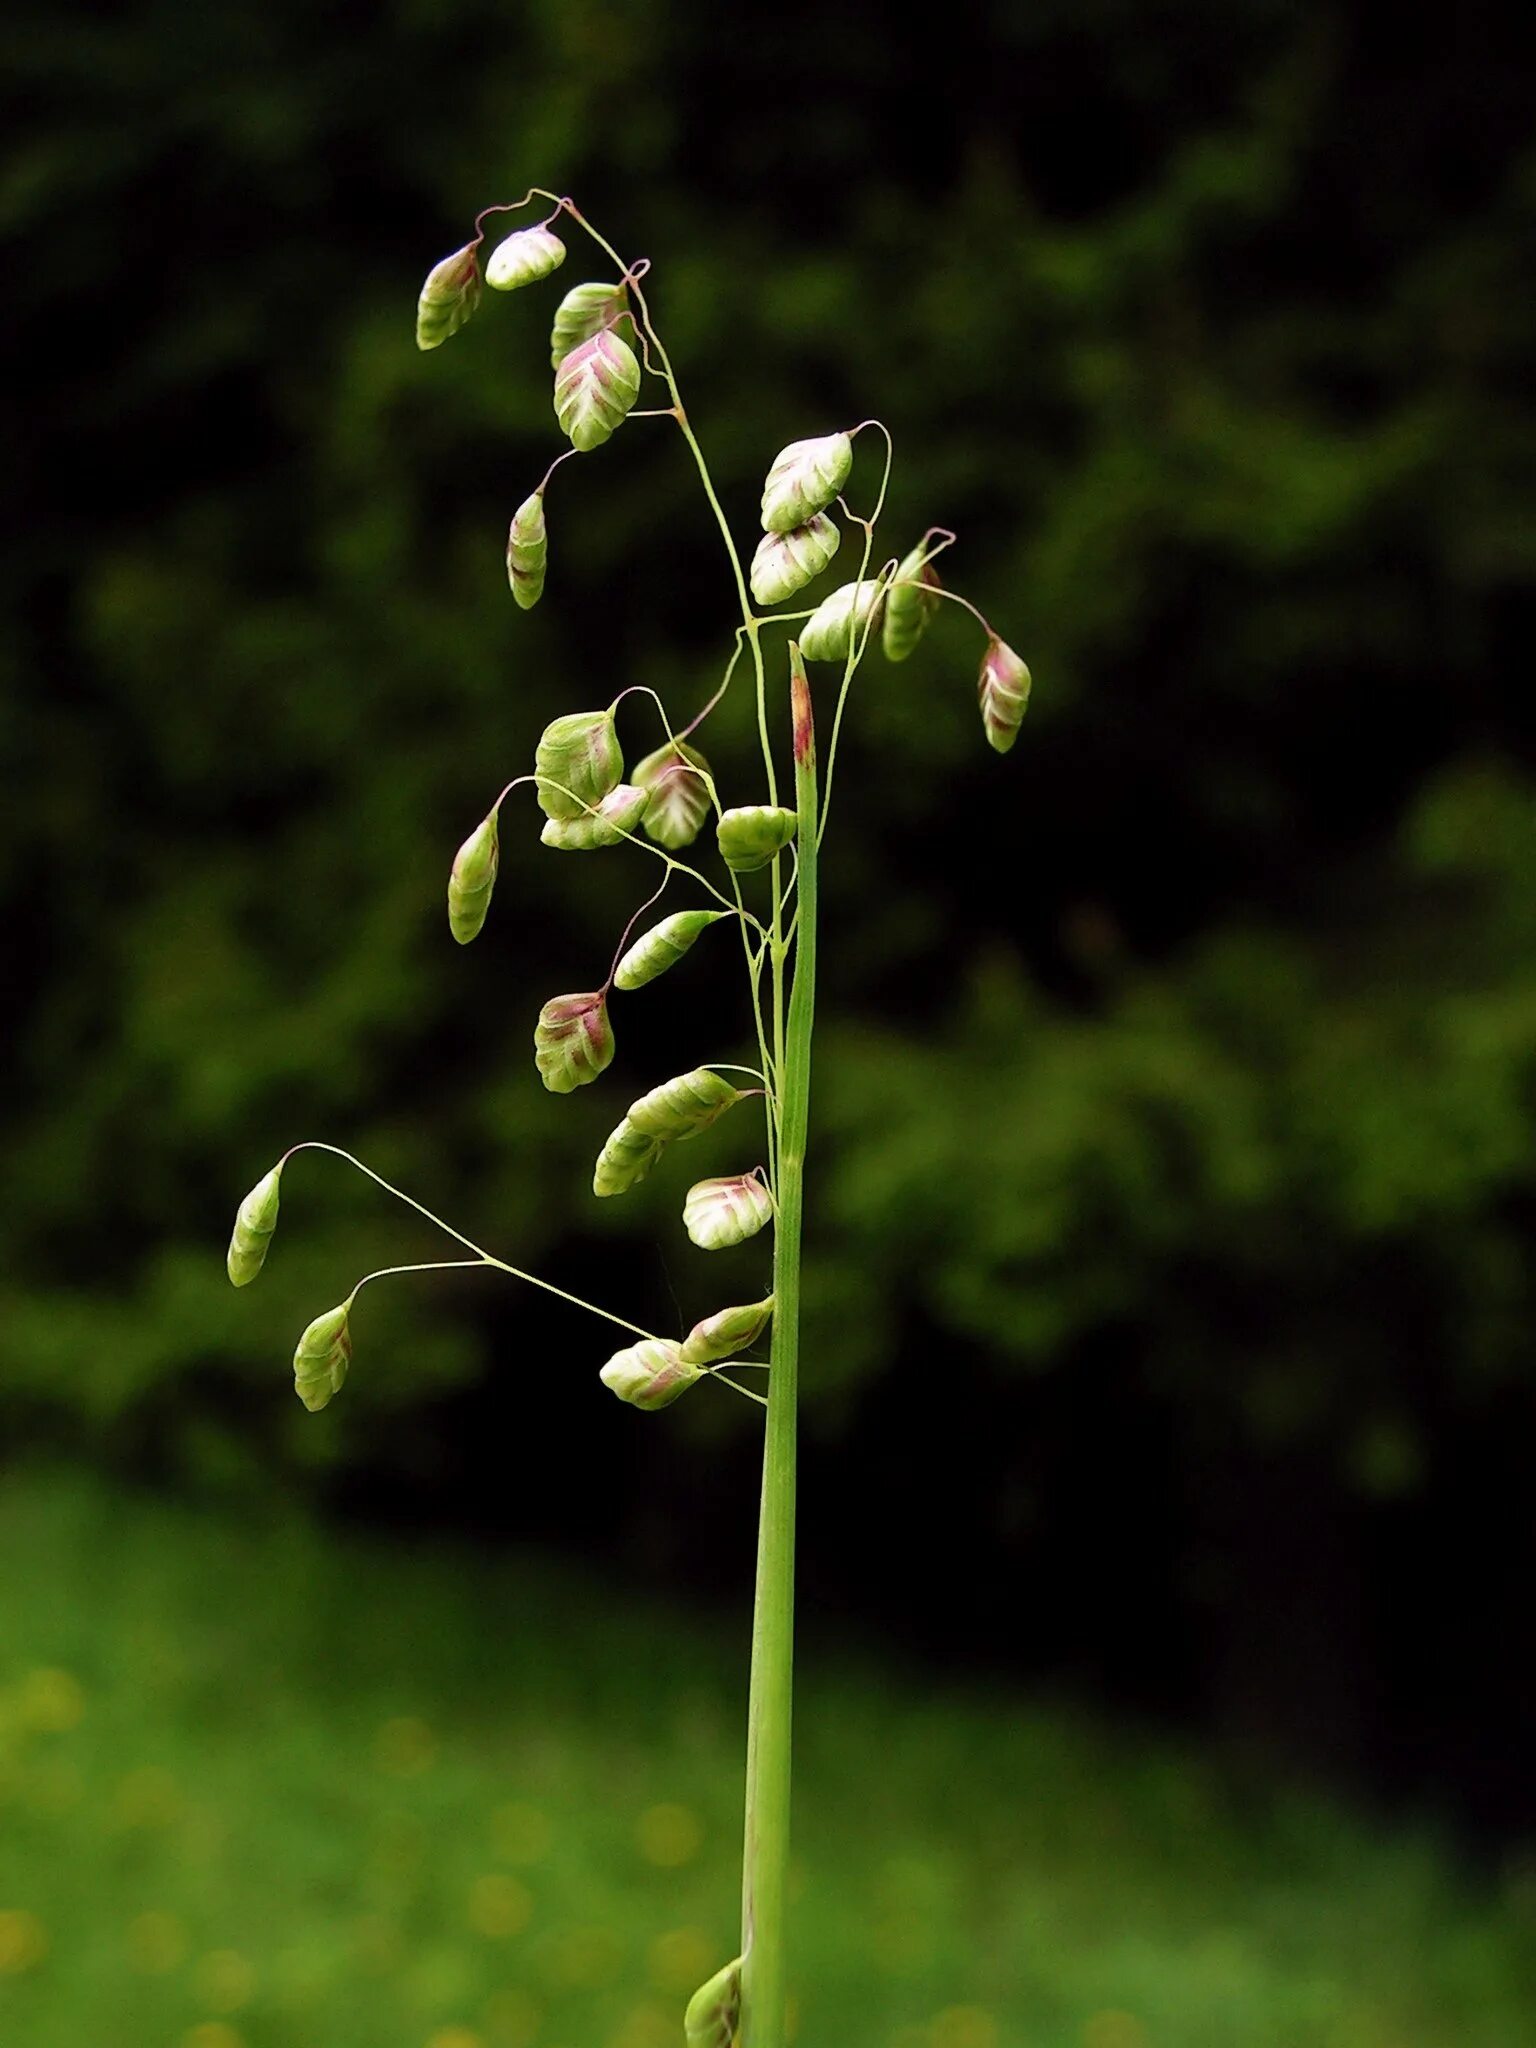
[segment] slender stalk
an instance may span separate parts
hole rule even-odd
[[[798,1367],[803,1173],[807,1138],[817,936],[817,783],[810,695],[798,646],[790,643],[799,860],[797,937],[781,1079],[781,1112],[774,1275],[774,1310],[754,1617],[748,1733],[743,1887],[741,2048],[785,2048],[787,2005],[786,1917],[790,1819]]]

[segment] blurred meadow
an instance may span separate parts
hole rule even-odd
[[[503,587],[505,523],[561,445],[549,405],[547,319],[585,256],[422,357],[410,336],[419,280],[485,203],[549,184],[636,258],[739,537],[754,536],[763,470],[789,439],[878,414],[897,439],[886,538],[953,526],[952,575],[1030,660],[1036,699],[1006,763],[976,728],[974,635],[946,617],[910,663],[860,679],[823,866],[825,953],[809,1194],[798,1833],[800,2038],[910,2048],[1512,2048],[1536,2042],[1536,1528],[1536,1122],[1535,271],[1536,21],[1511,3],[1431,18],[1344,0],[985,0],[923,35],[839,6],[750,17],[681,2],[142,0],[134,9],[17,0],[0,23],[0,248],[12,286],[0,420],[13,520],[0,561],[0,1007],[0,2042],[43,2048],[662,2048],[695,1981],[733,1948],[757,1418],[711,1386],[660,1418],[624,1411],[598,1387],[602,1331],[508,1282],[435,1276],[366,1294],[345,1396],[318,1417],[292,1399],[297,1332],[373,1266],[434,1255],[431,1235],[332,1159],[295,1161],[269,1270],[240,1296],[222,1274],[234,1201],[296,1139],[342,1143],[509,1258],[662,1330],[765,1290],[759,1254],[688,1255],[675,1215],[686,1180],[736,1163],[710,1136],[620,1204],[591,1201],[591,1158],[625,1102],[659,1077],[748,1043],[742,1004],[697,955],[621,1013],[613,1070],[569,1102],[539,1089],[528,1047],[539,1002],[590,982],[642,892],[635,857],[556,861],[509,811],[495,912],[474,949],[451,945],[441,903],[451,853],[554,715],[644,683],[691,707],[715,687],[735,611],[717,540],[664,422],[636,422],[552,485],[549,589],[525,616]],[[709,747],[734,801],[755,799],[749,705],[728,699]]]

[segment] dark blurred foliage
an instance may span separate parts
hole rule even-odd
[[[599,1550],[623,1569],[706,1591],[745,1584],[755,1481],[752,1411],[703,1396],[650,1423],[601,1397],[602,1328],[490,1279],[369,1292],[347,1397],[317,1422],[292,1401],[285,1362],[298,1328],[366,1269],[434,1241],[334,1160],[297,1162],[269,1274],[235,1297],[220,1269],[233,1199],[296,1137],[341,1141],[516,1260],[664,1328],[763,1285],[762,1254],[692,1255],[674,1214],[686,1181],[734,1162],[727,1126],[622,1204],[591,1202],[590,1157],[632,1093],[743,1038],[739,993],[698,954],[616,1015],[621,1054],[603,1086],[559,1102],[537,1088],[528,1038],[541,999],[598,978],[649,864],[554,859],[515,810],[489,931],[460,954],[441,913],[447,859],[549,717],[646,682],[682,710],[713,686],[734,604],[683,450],[643,422],[555,481],[549,594],[524,618],[501,587],[504,522],[557,449],[544,337],[556,290],[600,270],[575,251],[556,285],[494,302],[437,356],[410,344],[418,279],[486,201],[553,184],[653,271],[653,300],[739,534],[750,540],[761,473],[783,441],[875,413],[897,434],[889,544],[937,520],[961,531],[951,571],[1032,662],[1037,702],[1008,762],[986,753],[974,713],[975,633],[948,617],[907,669],[867,671],[841,765],[830,853],[809,1285],[808,1626],[883,1626],[949,1660],[990,1660],[1250,1735],[1517,1828],[1534,1813],[1520,1695],[1536,1678],[1528,1613],[1536,1179],[1536,724],[1526,656],[1536,560],[1531,16],[1512,4],[1435,15],[1264,0],[1048,0],[956,10],[920,33],[879,12],[465,1],[46,10],[28,0],[6,14],[0,231],[10,288],[1,869],[14,998],[2,1126],[4,1436],[215,1489],[306,1487],[352,1510],[464,1521]],[[710,730],[716,765],[756,794],[742,691]],[[655,741],[632,700],[631,755]]]

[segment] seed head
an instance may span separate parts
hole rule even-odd
[[[623,1120],[610,1135],[598,1157],[594,1173],[594,1191],[600,1198],[624,1192],[649,1174],[668,1143],[689,1138],[706,1129],[743,1096],[740,1091],[712,1069],[698,1068],[660,1084],[632,1103]]]
[[[476,244],[471,243],[447,256],[434,266],[423,284],[418,300],[416,334],[418,348],[424,351],[438,347],[460,329],[472,315],[482,294]]]
[[[499,838],[498,815],[494,809],[461,845],[453,861],[448,884],[448,912],[451,934],[461,946],[470,943],[481,931],[488,912],[499,867]]]
[[[623,1193],[646,1177],[660,1158],[665,1148],[665,1140],[640,1129],[626,1116],[605,1141],[594,1168],[593,1191],[597,1197],[604,1198]]]
[[[741,1966],[738,1958],[711,1977],[690,1999],[684,2014],[685,2048],[730,2048],[739,2026],[741,2002]]]
[[[626,285],[597,282],[578,285],[566,293],[555,313],[551,337],[551,364],[556,370],[571,352],[606,327],[616,327],[627,317],[628,297]]]
[[[352,1301],[350,1297],[347,1301],[315,1318],[304,1331],[295,1350],[293,1365],[296,1391],[307,1409],[318,1413],[339,1392],[346,1378],[352,1355],[349,1318]]]
[[[761,605],[781,604],[819,574],[836,555],[842,537],[839,527],[824,513],[815,513],[803,524],[782,532],[767,532],[755,552],[749,573],[752,596]]]
[[[795,441],[783,449],[775,459],[768,474],[762,498],[761,517],[765,532],[785,532],[799,526],[832,502],[844,486],[852,468],[853,452],[851,436],[841,431],[833,435]]]
[[[674,852],[694,842],[711,808],[708,762],[700,751],[682,740],[668,743],[643,759],[634,770],[634,782],[650,792],[643,823],[647,837]]]
[[[238,1287],[249,1285],[261,1271],[278,1220],[281,1163],[262,1177],[239,1204],[227,1255],[227,1271],[232,1284]]]
[[[566,714],[552,721],[542,733],[535,755],[538,803],[548,818],[559,820],[582,819],[620,783],[624,766],[612,710]]]
[[[771,1295],[760,1302],[726,1308],[696,1323],[680,1349],[685,1361],[703,1366],[711,1364],[740,1352],[755,1341],[766,1326],[774,1308]]]
[[[805,623],[800,635],[800,646],[806,659],[822,661],[844,661],[856,639],[861,638],[880,601],[880,585],[874,579],[842,585],[827,597]]]
[[[999,754],[1006,754],[1015,743],[1029,700],[1032,679],[1025,662],[994,634],[989,640],[981,662],[978,683],[978,693],[985,733],[989,743]]]
[[[564,1095],[595,1080],[613,1060],[614,1040],[602,991],[568,995],[549,1000],[541,1010],[534,1034],[535,1062],[542,1080],[548,1091]]]
[[[593,850],[618,845],[626,834],[634,834],[649,801],[649,793],[638,786],[620,782],[606,795],[594,810],[574,819],[548,821],[541,832],[541,843],[560,850]]]
[[[924,559],[925,547],[920,542],[898,566],[895,579],[888,592],[882,625],[882,649],[887,659],[894,663],[907,660],[928,628],[939,607],[940,580],[936,570]]]
[[[625,952],[615,972],[616,986],[626,991],[640,988],[665,972],[680,960],[709,926],[731,914],[725,911],[689,910],[669,915],[645,933]]]
[[[535,282],[552,273],[563,264],[567,253],[564,243],[547,227],[542,225],[513,232],[497,245],[486,263],[485,282],[493,289],[507,291]]]
[[[718,1249],[735,1245],[755,1234],[772,1218],[774,1203],[769,1189],[754,1174],[710,1179],[693,1185],[685,1197],[683,1219],[690,1239],[702,1249]]]
[[[652,1411],[666,1407],[704,1375],[697,1366],[682,1359],[680,1346],[673,1340],[644,1340],[613,1355],[601,1369],[600,1378],[620,1399],[643,1410]]]
[[[789,845],[795,835],[797,823],[796,813],[781,806],[757,805],[731,808],[724,811],[717,822],[716,834],[720,852],[728,867],[739,873],[753,872],[766,866]]]
[[[542,491],[535,491],[520,505],[510,524],[506,556],[507,571],[512,595],[521,609],[532,609],[543,592],[547,562],[547,525]]]
[[[605,443],[631,410],[638,395],[641,378],[639,362],[628,344],[610,329],[603,329],[572,350],[560,363],[555,376],[554,407],[562,429],[579,452],[589,452]]]

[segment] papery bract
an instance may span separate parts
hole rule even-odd
[[[261,1270],[278,1220],[281,1163],[263,1176],[239,1204],[227,1254],[227,1271],[232,1284],[238,1287],[250,1284]]]
[[[602,991],[565,995],[550,1000],[542,1007],[534,1034],[535,1063],[544,1085],[550,1092],[566,1094],[597,1079],[613,1059],[614,1039]]]
[[[348,1321],[352,1303],[350,1299],[316,1318],[304,1330],[295,1351],[293,1365],[296,1391],[306,1408],[312,1412],[322,1410],[340,1390],[345,1381],[351,1360],[352,1346]]]
[[[978,680],[978,695],[985,734],[989,744],[1000,754],[1006,754],[1016,741],[1029,700],[1031,685],[1030,671],[1013,649],[994,634],[989,640],[981,662]]]
[[[482,295],[476,243],[471,243],[447,256],[431,269],[420,291],[417,310],[416,337],[418,348],[425,351],[439,347],[470,319]]]
[[[627,343],[607,328],[572,350],[557,367],[553,403],[560,425],[578,452],[589,452],[606,442],[631,410],[638,395],[641,378],[639,362]]]
[[[708,764],[702,752],[681,740],[666,743],[636,765],[632,779],[651,793],[643,821],[644,832],[656,843],[674,852],[693,843],[711,808]]]
[[[777,455],[769,471],[761,502],[761,522],[766,533],[784,532],[803,524],[836,498],[850,474],[853,458],[852,440],[846,432],[792,442]]]
[[[690,1239],[702,1249],[714,1250],[738,1244],[762,1229],[773,1216],[773,1197],[764,1183],[753,1174],[709,1179],[693,1185],[685,1197],[683,1219]]]
[[[757,546],[750,568],[750,589],[755,600],[762,605],[777,605],[799,591],[829,564],[838,551],[842,534],[833,520],[819,512],[802,525],[783,532],[768,532]]]
[[[495,290],[509,291],[542,279],[560,267],[567,255],[565,244],[546,226],[540,225],[515,231],[496,246],[486,263],[485,283]]]

